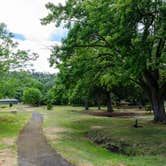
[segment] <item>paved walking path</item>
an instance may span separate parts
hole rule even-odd
[[[23,130],[20,134],[20,135],[17,141],[18,159],[18,166],[73,166],[55,152],[50,146],[43,135],[42,130],[42,117],[40,113],[34,112],[33,114],[32,112],[32,117],[30,121]]]

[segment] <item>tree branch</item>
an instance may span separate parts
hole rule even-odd
[[[151,90],[155,90],[155,91],[159,89],[158,83],[156,79],[152,76],[151,71],[150,73],[147,69],[144,73],[144,76],[148,85],[151,89]]]
[[[165,44],[165,39],[160,38],[159,41],[156,51],[155,56],[156,54],[156,58],[159,58],[161,56],[163,48],[164,48]]]
[[[144,90],[145,90],[145,91],[149,97],[150,99],[151,97],[151,91],[149,87],[144,80],[140,78],[139,80],[141,88]]]
[[[105,45],[95,44],[91,44],[87,45],[75,45],[72,47],[84,48],[86,48],[91,47],[89,48],[96,47],[107,48],[109,47]]]

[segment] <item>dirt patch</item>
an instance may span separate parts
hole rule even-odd
[[[94,129],[87,133],[87,137],[96,144],[101,146],[110,151],[110,152],[132,156],[143,154],[136,146],[137,145],[132,145],[121,140],[115,140],[110,137],[104,135],[99,131]]]
[[[0,150],[0,166],[16,166],[17,163],[15,154],[12,153],[11,150],[7,149],[2,149],[4,150]]]
[[[58,128],[45,128],[44,131],[46,133],[52,133],[54,134],[59,133],[68,132],[70,131],[64,128],[56,127]]]
[[[125,118],[138,116],[147,115],[147,113],[142,113],[128,112],[110,112],[96,111],[91,111],[93,112],[89,111],[85,113],[87,113],[87,114],[96,116],[109,117],[121,117]]]
[[[95,166],[93,164],[89,163],[86,161],[85,163],[83,162],[78,165],[80,166]]]
[[[49,138],[47,139],[51,141],[55,141],[61,138],[60,137],[60,136],[54,134],[46,133],[45,133],[47,138]]]
[[[70,132],[70,129],[60,128],[61,127],[57,128],[59,127],[55,128],[48,128],[44,129],[44,133],[47,139],[53,142],[54,143],[56,143],[57,140],[63,137],[64,137],[64,135],[63,134],[67,132]],[[66,137],[65,138],[69,139],[73,139],[69,136],[65,136]]]
[[[15,120],[9,116],[5,116],[7,117],[0,117],[0,121],[2,122],[9,123],[16,121]]]
[[[93,130],[96,129],[102,129],[104,127],[102,126],[92,126],[89,128]]]
[[[117,165],[118,164],[112,166],[126,166],[123,164],[119,164]]]
[[[35,113],[35,111],[32,115],[32,118],[25,128],[24,128],[19,137],[17,142],[18,156],[18,165],[21,166],[72,166],[72,165],[55,152],[47,142],[44,135],[43,136],[42,125],[42,121],[43,121],[42,117],[39,113]]]
[[[16,141],[12,138],[3,138],[1,141],[1,143],[6,145],[9,146],[13,146],[15,142]]]
[[[45,131],[44,132],[45,134],[48,139],[48,140],[55,141],[60,138],[57,134],[58,131],[59,133],[63,132],[63,130],[59,130],[52,128],[47,128],[43,130]]]

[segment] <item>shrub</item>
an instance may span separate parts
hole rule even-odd
[[[53,106],[51,103],[47,103],[47,110],[51,110]]]
[[[12,107],[14,105],[11,103],[9,103],[9,107]]]
[[[41,100],[41,95],[42,97],[40,90],[36,88],[28,88],[24,90],[23,95],[23,102],[27,104],[38,105],[40,104]]]

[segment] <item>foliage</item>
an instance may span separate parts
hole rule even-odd
[[[47,110],[51,110],[53,107],[54,106],[50,103],[48,103],[47,106]]]
[[[71,78],[71,84],[77,85],[81,80],[84,82],[90,78],[90,84],[88,81],[88,85],[93,85],[93,83],[110,91],[120,83],[127,84],[132,81],[141,87],[151,103],[154,113],[154,121],[166,121],[166,117],[164,107],[164,103],[166,88],[166,75],[164,71],[166,71],[165,51],[166,45],[166,26],[165,22],[166,18],[166,2],[162,0],[155,1],[131,0],[124,1],[120,0],[114,1],[93,0],[87,1],[68,0],[65,5],[49,3],[45,6],[50,12],[46,17],[41,20],[44,25],[53,22],[58,26],[59,26],[63,23],[65,27],[69,29],[68,37],[62,41],[63,45],[54,47],[50,60],[52,65],[56,64],[60,70],[63,77],[68,73],[69,77],[72,70],[71,74],[74,79],[74,82]],[[89,66],[91,70],[93,71],[89,73]],[[75,60],[75,64],[72,63],[73,59]]]
[[[38,76],[34,76],[34,74],[27,71],[12,71],[14,72],[9,72],[5,74],[4,75],[3,80],[0,81],[0,98],[15,98],[20,100],[18,101],[22,101],[23,93],[24,90],[28,88],[36,88],[40,90],[42,94],[42,97],[40,103],[42,104],[46,104],[47,97],[46,97],[48,92],[52,87],[53,86],[55,77],[52,75],[41,73],[35,73]],[[42,82],[42,78],[43,76],[43,80]]]
[[[40,90],[36,88],[31,87],[33,88],[28,88],[24,90],[23,95],[23,99],[24,103],[35,105],[39,105],[41,101],[41,96],[42,98]]]
[[[60,104],[64,105],[62,104],[68,104],[67,94],[67,90],[64,84],[61,83],[61,79],[57,77],[55,83],[55,85],[48,91],[47,96],[47,103],[57,104],[62,105]]]
[[[38,56],[36,53],[31,53],[28,51],[18,49],[18,43],[14,42],[12,38],[13,36],[13,34],[9,32],[8,31],[6,26],[4,23],[0,23],[0,75],[2,75],[2,74],[10,69],[11,70],[15,70],[13,69],[24,67],[24,69],[26,65],[29,65],[29,61],[31,60],[35,60]]]
[[[38,72],[34,72],[31,74],[33,75],[31,76],[40,82],[44,85],[43,90],[43,92],[48,92],[49,89],[53,87],[55,80],[56,76],[55,78],[55,74],[44,73]]]

